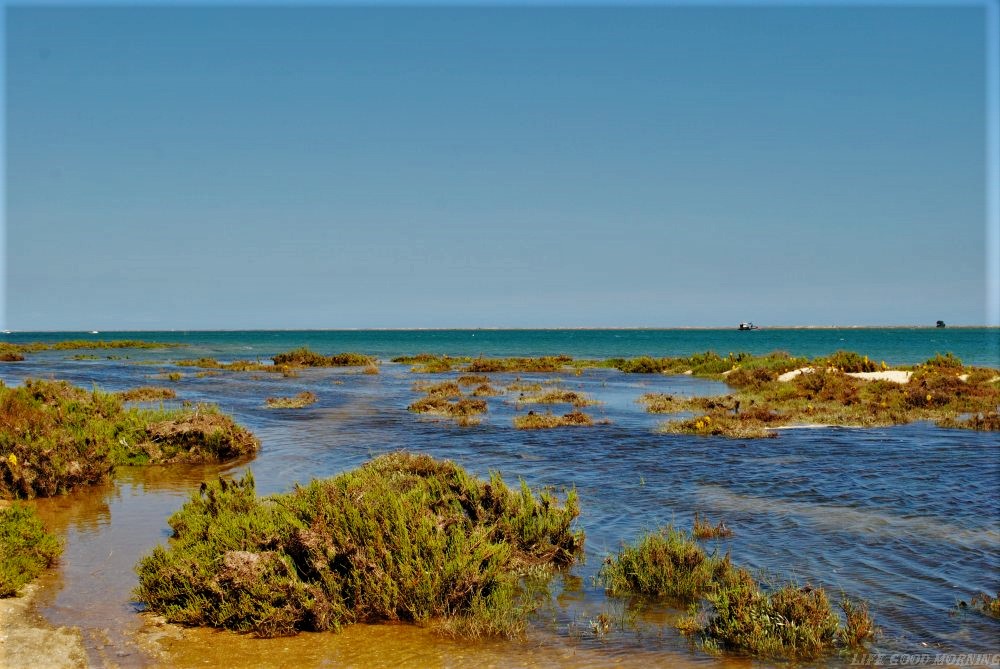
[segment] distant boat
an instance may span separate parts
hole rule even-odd
[[[751,322],[741,322],[738,327],[738,330],[743,331],[747,331],[759,329],[759,327],[755,325]]]
[[[937,320],[936,323],[936,327],[939,328],[945,328],[946,326],[945,322],[942,320]]]
[[[99,332],[95,330],[93,330],[89,332],[91,333],[89,334],[99,334]]]

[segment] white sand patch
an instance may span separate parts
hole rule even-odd
[[[777,380],[781,382],[788,382],[802,374],[812,374],[815,370],[811,367],[805,367],[783,373],[777,377]]]
[[[909,371],[895,370],[887,370],[887,371],[847,373],[848,376],[865,380],[883,380],[901,384],[908,383],[913,373]]]

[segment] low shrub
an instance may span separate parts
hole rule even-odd
[[[439,622],[449,633],[509,637],[520,635],[530,604],[521,597],[518,577],[541,566],[555,568],[572,564],[582,547],[583,535],[571,527],[579,512],[575,492],[569,492],[563,505],[550,492],[533,493],[523,482],[519,492],[509,489],[497,473],[482,482],[452,463],[421,455],[391,453],[329,480],[313,481],[286,494],[257,499],[251,473],[239,481],[206,484],[169,521],[174,533],[169,547],[158,547],[137,565],[139,581],[135,597],[172,622],[219,627],[269,636],[329,630],[357,622]]]

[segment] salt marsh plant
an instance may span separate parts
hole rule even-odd
[[[272,409],[293,409],[302,408],[316,403],[317,399],[316,395],[309,391],[304,391],[292,397],[268,397],[265,401],[265,407]]]
[[[456,400],[450,400],[440,395],[429,395],[415,401],[408,406],[408,410],[415,413],[429,414],[448,417],[466,417],[486,413],[488,408],[485,400],[477,399],[463,398]]]
[[[524,430],[545,429],[574,426],[594,426],[594,419],[589,415],[574,409],[574,411],[561,415],[556,415],[551,412],[539,413],[530,410],[527,414],[515,416],[513,422],[515,428]]]
[[[694,518],[692,532],[693,537],[698,539],[728,538],[733,536],[733,531],[722,521],[714,525],[706,518],[702,518],[696,511]]]
[[[303,366],[308,367],[344,367],[348,366],[367,367],[376,363],[375,359],[370,356],[352,352],[347,352],[326,356],[314,352],[305,346],[294,350],[275,355],[272,359],[275,365]]]
[[[985,592],[981,592],[971,598],[971,606],[973,609],[995,618],[1000,618],[1000,591],[998,591],[996,596],[992,597]]]
[[[623,546],[617,554],[606,559],[597,577],[609,594],[616,596],[631,594],[653,595],[688,600],[702,596],[728,577],[732,567],[728,555],[720,556],[715,553],[708,554],[687,532],[668,526],[660,530],[644,534],[633,544]]]
[[[184,409],[163,410],[125,407],[120,396],[96,390],[88,391],[61,381],[44,381],[27,379],[22,387],[10,388],[0,385],[0,498],[50,496],[109,479],[116,465],[165,464],[179,462],[220,462],[254,453],[260,445],[256,438],[214,407],[202,405]]]
[[[516,400],[520,404],[571,404],[577,407],[589,406],[599,404],[599,401],[593,399],[584,393],[568,390],[555,388],[533,395],[522,395]]]
[[[411,356],[402,356],[393,358],[392,362],[407,364],[411,364],[411,371],[418,373],[442,373],[451,371],[458,365],[469,362],[472,358],[464,357],[452,357],[445,355],[439,355],[427,353]]]
[[[472,392],[472,397],[491,397],[498,396],[503,394],[503,390],[497,388],[487,383],[483,383],[476,387]]]
[[[747,569],[733,567],[729,555],[707,554],[688,533],[669,527],[645,534],[634,543],[625,545],[617,554],[606,559],[597,577],[612,596],[664,597],[679,603],[687,602],[692,613],[678,621],[677,626],[684,634],[699,637],[707,648],[732,650],[765,657],[811,659],[844,648],[857,647],[874,638],[876,631],[866,604],[842,599],[843,622],[833,610],[823,589],[785,584],[764,590]]]
[[[569,491],[563,504],[549,492],[534,493],[523,482],[519,490],[509,489],[497,473],[485,481],[474,478],[453,463],[406,453],[391,453],[332,479],[313,481],[286,494],[258,499],[251,473],[240,480],[205,484],[169,521],[174,536],[168,547],[159,546],[138,564],[139,583],[135,597],[172,622],[225,628],[267,636],[333,630],[352,623],[403,622],[437,625],[448,634],[511,637],[521,634],[531,605],[519,584],[521,576],[543,565],[551,569],[571,565],[582,547],[583,535],[572,527],[579,512],[575,492]]]
[[[824,589],[788,583],[765,592],[746,569],[739,569],[707,598],[713,612],[700,632],[707,646],[748,653],[761,657],[804,659],[816,658],[843,648],[856,648],[875,638],[876,630],[865,603],[856,604],[845,598],[840,603],[846,619],[842,622],[831,606]]]
[[[20,588],[32,580],[55,562],[62,550],[62,546],[56,537],[48,533],[32,508],[20,503],[0,508],[0,598],[16,596]]]
[[[121,391],[115,394],[118,398],[124,402],[148,402],[160,400],[173,399],[177,397],[176,393],[173,389],[153,386],[142,386],[125,391]]]
[[[462,397],[463,393],[459,385],[453,381],[444,381],[435,383],[418,382],[413,385],[412,390],[422,392],[429,396],[447,398],[453,398]]]
[[[478,386],[483,384],[487,384],[491,381],[488,376],[480,374],[465,374],[458,377],[455,381],[461,386]]]
[[[558,356],[545,356],[534,358],[513,357],[509,358],[486,358],[482,357],[474,359],[466,366],[465,371],[472,373],[519,372],[558,372],[574,361],[570,356],[560,355]]]

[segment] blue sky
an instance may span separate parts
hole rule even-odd
[[[987,310],[986,47],[983,5],[896,7],[769,6],[294,8],[8,7],[6,19],[6,327],[17,329],[289,328],[539,326],[728,326],[747,318],[763,324],[981,324],[997,317]]]

